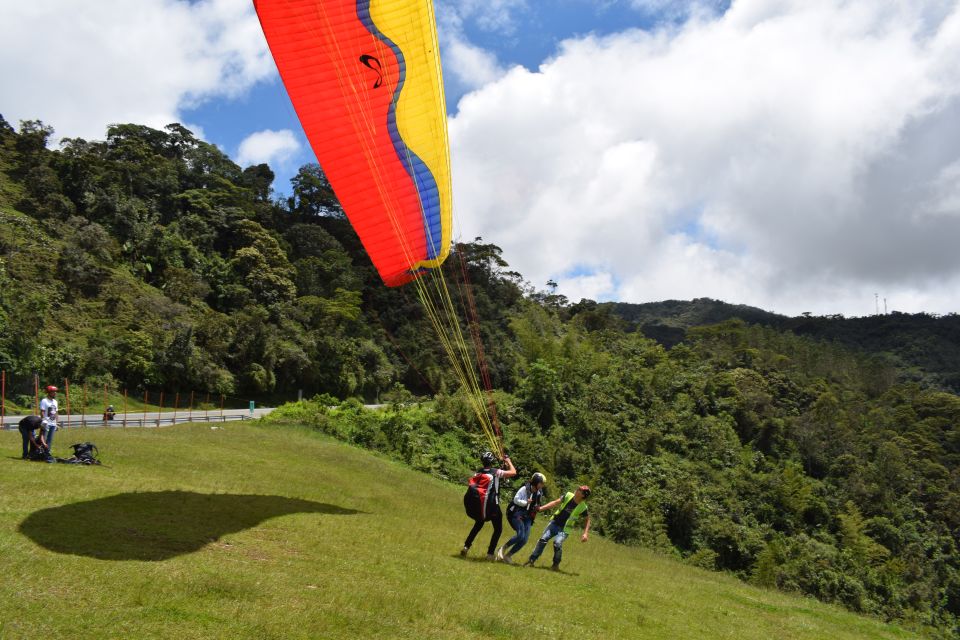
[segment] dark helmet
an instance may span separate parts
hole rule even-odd
[[[484,451],[480,456],[481,463],[486,466],[490,466],[496,463],[496,457],[493,453],[489,451]]]

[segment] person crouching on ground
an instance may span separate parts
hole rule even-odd
[[[25,417],[19,422],[18,426],[22,439],[22,459],[28,459],[34,451],[47,452],[49,451],[43,436],[43,426],[40,416],[30,415]]]
[[[53,436],[57,429],[58,411],[58,403],[56,397],[58,390],[56,386],[51,385],[46,387],[47,396],[40,401],[40,416],[42,420],[44,433],[44,439],[48,448],[52,450]]]
[[[525,566],[533,566],[543,552],[547,543],[554,537],[554,552],[552,570],[558,570],[562,557],[562,545],[571,532],[574,524],[579,518],[584,517],[585,521],[581,542],[586,542],[589,536],[590,518],[586,501],[592,491],[588,486],[582,485],[574,492],[568,492],[563,496],[539,508],[540,512],[558,506],[559,508],[549,523],[536,545]]]
[[[503,462],[507,465],[506,469],[495,468],[496,457],[490,450],[481,454],[481,462],[483,467],[477,474],[488,474],[493,476],[486,503],[485,519],[476,519],[473,527],[467,537],[460,553],[462,557],[466,556],[473,542],[486,520],[492,521],[493,533],[488,547],[487,560],[493,560],[496,546],[502,532],[502,514],[499,504],[499,485],[501,479],[508,479],[516,476],[517,472],[509,456],[505,454]]]
[[[517,491],[507,510],[507,519],[511,526],[517,532],[506,543],[497,550],[497,559],[509,564],[512,563],[512,556],[522,548],[528,540],[530,531],[543,494],[543,488],[546,480],[544,475],[538,472],[533,474],[530,480]]]

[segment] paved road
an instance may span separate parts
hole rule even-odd
[[[274,408],[257,408],[251,413],[249,409],[230,409],[210,411],[191,411],[184,410],[174,413],[173,411],[128,413],[124,422],[124,415],[118,412],[113,420],[105,424],[102,414],[81,414],[60,415],[60,428],[91,427],[135,427],[168,425],[187,422],[220,422],[258,418],[271,412]],[[8,416],[4,417],[0,429],[15,429],[23,416]]]

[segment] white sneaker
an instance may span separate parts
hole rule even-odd
[[[500,561],[504,561],[504,553],[503,553],[505,545],[502,545],[497,549],[496,554],[496,559]]]

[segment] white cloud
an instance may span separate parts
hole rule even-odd
[[[564,293],[571,302],[577,302],[583,299],[598,300],[607,300],[611,294],[616,292],[613,276],[609,273],[592,273],[583,275],[572,275],[563,278],[564,285],[563,289]]]
[[[480,28],[487,31],[509,34],[514,33],[517,27],[516,14],[522,12],[528,8],[528,0],[457,0],[452,5],[457,14],[466,19],[472,20]]]
[[[695,12],[686,23],[656,32],[631,31],[608,37],[571,40],[535,73],[518,67],[463,98],[451,123],[456,209],[466,238],[478,235],[503,247],[506,260],[536,284],[555,278],[566,296],[582,288],[581,282],[564,282],[567,273],[609,273],[618,287],[614,297],[630,301],[708,296],[788,312],[869,314],[877,291],[897,310],[958,311],[955,293],[960,282],[960,216],[955,208],[960,141],[960,11],[959,1],[852,3],[841,0],[739,0],[721,17]]]
[[[251,134],[240,143],[236,159],[237,163],[242,167],[263,163],[282,165],[290,161],[302,147],[291,130],[285,129],[280,131],[266,130]]]
[[[505,71],[498,61],[496,54],[470,42],[464,31],[462,14],[451,8],[438,12],[440,47],[443,61],[444,79],[448,92],[458,94],[484,86],[502,77]]]
[[[629,6],[648,14],[660,16],[661,18],[676,19],[693,14],[711,14],[720,11],[725,4],[724,0],[629,0]]]
[[[944,167],[930,184],[931,197],[925,202],[918,214],[960,216],[960,159],[948,166]]]
[[[172,0],[99,0],[82,4],[71,0],[36,0],[32,2],[0,2],[0,76],[4,117],[16,126],[18,120],[39,118],[56,128],[58,136],[103,137],[107,123],[132,122],[159,127],[178,120],[181,109],[218,96],[237,96],[257,81],[276,73],[251,3],[247,0],[208,0],[194,3]]]

